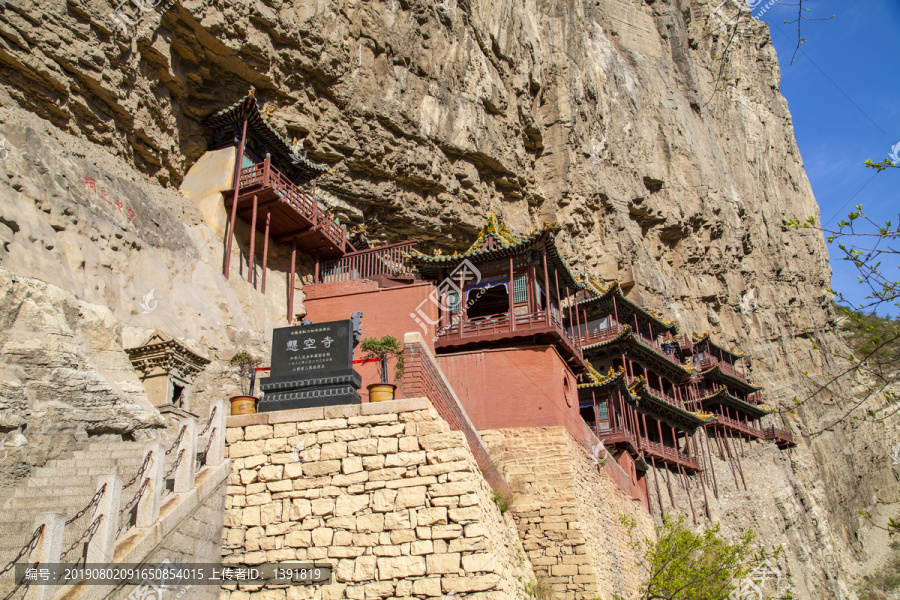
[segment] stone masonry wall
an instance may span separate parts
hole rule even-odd
[[[438,600],[447,594],[474,600],[519,600],[527,596],[524,585],[534,578],[510,514],[501,514],[461,432],[452,432],[426,398],[416,398],[369,404],[307,409],[229,417],[226,439],[233,469],[227,487],[224,553],[225,563],[255,565],[284,561],[312,561],[334,565],[334,581],[329,585],[263,589],[254,586],[226,590],[221,597],[230,600],[256,600],[413,598]]]
[[[642,577],[635,566],[636,557],[628,546],[629,536],[619,520],[621,515],[634,518],[638,524],[636,535],[653,536],[653,523],[649,514],[633,499],[619,488],[606,471],[593,462],[587,452],[562,427],[490,430],[480,432],[514,493],[510,511],[514,517],[527,554],[537,574],[548,578],[559,600],[593,600],[619,594],[627,598],[633,596]]]

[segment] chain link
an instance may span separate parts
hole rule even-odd
[[[60,562],[64,562],[68,555],[72,551],[87,538],[89,540],[84,543],[89,543],[91,538],[92,538],[104,516],[101,513],[82,534],[66,551],[61,554]]]
[[[180,463],[186,451],[184,448],[179,453],[174,463],[167,473],[163,477],[164,480],[168,479],[171,474],[176,470]]]
[[[149,483],[149,479],[144,479],[140,487],[133,497],[119,512],[120,516],[135,506],[141,497],[146,488]],[[126,527],[127,522],[122,524],[117,531],[116,537],[118,537]]]
[[[14,595],[24,584],[26,593],[32,581],[23,578],[13,589],[10,593],[5,596],[3,600],[11,600]],[[39,562],[34,564],[34,568],[38,568],[40,564]]]
[[[212,424],[218,408],[218,406],[213,406],[212,410],[207,423],[203,430],[200,433],[198,437],[202,437],[209,431]]]
[[[143,475],[152,457],[153,453],[151,450],[145,457],[142,465],[134,476],[129,482],[124,485],[122,489],[124,490],[128,488],[136,482],[138,478]]]
[[[98,503],[100,499],[104,494],[106,489],[107,484],[104,484],[95,494],[89,503],[81,510],[77,513],[71,518],[65,522],[65,525],[69,525],[71,524],[83,516],[90,508]]]
[[[0,572],[0,577],[7,572],[24,556],[35,548],[38,540],[44,529],[45,525],[43,524],[37,527],[33,534],[31,539],[20,551],[17,556],[4,567]]]
[[[213,437],[212,433],[208,439],[204,452],[204,462],[206,462],[210,448],[212,443]]]
[[[184,436],[187,426],[183,425],[181,428],[177,437],[171,446],[164,452],[167,457],[173,451],[177,448]]]

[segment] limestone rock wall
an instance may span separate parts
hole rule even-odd
[[[547,428],[487,430],[480,433],[514,492],[510,511],[514,516],[526,552],[537,574],[547,578],[558,598],[577,600],[592,600],[596,598],[612,598],[616,593],[627,599],[635,596],[643,574],[635,567],[637,557],[628,545],[628,532],[619,519],[623,516],[634,518],[638,524],[636,535],[653,537],[653,518],[629,495],[625,494],[574,439],[561,427]]]
[[[719,340],[745,349],[753,376],[778,412],[772,419],[790,426],[801,444],[784,461],[768,458],[778,472],[758,476],[794,482],[798,520],[815,535],[794,558],[837,567],[817,576],[812,597],[841,597],[849,579],[884,554],[875,529],[858,515],[897,490],[889,449],[897,440],[896,426],[838,421],[856,389],[844,384],[796,408],[791,398],[806,395],[806,372],[820,380],[841,370],[829,352],[835,344],[826,249],[818,233],[786,229],[782,220],[819,214],[792,133],[790,113],[780,93],[778,63],[765,25],[756,23],[730,46],[726,72],[720,72],[726,40],[709,15],[719,0],[599,0],[595,2],[533,0],[318,3],[191,0],[173,4],[136,38],[114,25],[109,4],[100,0],[16,0],[0,7],[0,128],[10,150],[0,165],[0,256],[13,273],[37,278],[111,311],[126,341],[158,328],[200,342],[216,359],[196,387],[196,395],[229,393],[211,386],[237,342],[264,350],[266,329],[283,318],[285,281],[275,276],[264,301],[236,276],[227,284],[219,275],[223,247],[192,202],[173,190],[206,149],[202,120],[255,86],[262,105],[275,109],[270,121],[286,136],[301,138],[310,157],[335,168],[320,184],[321,193],[346,223],[366,222],[375,240],[417,237],[426,246],[465,247],[490,208],[521,235],[546,219],[561,223],[560,245],[577,272],[635,280],[634,299],[675,318],[688,330],[712,331]],[[749,502],[746,510],[720,513],[734,529],[754,523],[762,508]],[[122,211],[83,185],[86,175],[123,201]],[[144,315],[140,299],[155,288],[159,308]],[[142,231],[129,230],[127,208],[136,211]]]
[[[229,590],[223,597],[238,600],[373,598],[435,598],[447,595],[478,600],[520,600],[534,577],[510,515],[501,512],[479,470],[462,432],[452,432],[426,398],[358,405],[331,407],[229,417],[227,433],[228,453],[233,465],[227,487],[224,562],[252,565],[282,561],[308,561],[333,565],[333,584],[272,589],[253,587]]]

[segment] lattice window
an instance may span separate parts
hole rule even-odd
[[[608,412],[608,405],[606,402],[602,402],[597,405],[598,420],[608,420],[609,417]]]
[[[459,313],[460,309],[460,294],[455,290],[449,290],[448,294],[450,310],[451,314],[455,314]]]
[[[525,274],[524,274],[514,277],[513,285],[514,303],[523,303],[527,301],[527,279]]]

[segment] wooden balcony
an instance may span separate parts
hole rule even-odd
[[[642,450],[649,456],[657,458],[670,465],[679,465],[688,470],[697,471],[701,470],[701,466],[698,459],[675,448],[670,447],[647,440],[642,440],[641,445]]]
[[[256,230],[265,231],[267,221],[266,214],[270,214],[270,235],[276,243],[296,242],[299,250],[311,256],[317,255],[323,260],[341,258],[349,249],[346,230],[319,208],[318,202],[300,189],[275,168],[267,157],[265,161],[241,169],[236,212],[238,217],[252,223],[255,199],[257,209]],[[234,196],[234,189],[223,191],[226,209],[230,212]]]
[[[466,318],[461,324],[455,323],[441,328],[437,331],[436,352],[463,349],[468,346],[487,344],[495,345],[523,338],[531,338],[538,343],[555,343],[563,356],[577,364],[579,370],[587,368],[580,345],[577,340],[568,332],[559,320],[551,315],[549,322],[545,311],[516,315],[514,325],[510,323],[509,312],[474,318]]]
[[[411,278],[414,276],[414,267],[405,254],[416,245],[418,241],[408,241],[350,253],[339,259],[324,263],[314,283],[328,283],[380,277],[397,278],[407,276]]]
[[[729,363],[719,360],[714,357],[706,356],[696,364],[696,368],[703,370],[708,369],[717,364],[724,373],[731,375],[745,382],[748,381],[745,376]]]
[[[579,336],[581,347],[601,343],[613,339],[623,331],[622,326],[613,321],[611,326],[584,333]]]
[[[765,439],[763,429],[757,428],[737,420],[721,415],[716,415],[716,419],[705,426],[709,427],[730,430],[737,433],[742,434],[758,439]]]
[[[637,439],[626,429],[619,427],[599,427],[593,429],[599,440],[608,445],[612,445],[625,444],[631,447],[631,451],[636,455],[640,452],[640,445]]]
[[[796,444],[792,435],[787,429],[778,429],[773,426],[763,429],[763,439],[774,441],[778,447],[784,449],[784,448],[796,446]]]

